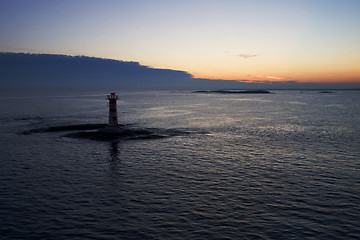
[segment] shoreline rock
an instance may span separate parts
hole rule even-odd
[[[194,93],[214,93],[231,94],[273,94],[272,92],[265,90],[201,90],[197,91],[194,91]]]

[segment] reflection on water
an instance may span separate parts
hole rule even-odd
[[[116,175],[117,175],[122,172],[123,168],[121,160],[121,156],[119,142],[117,141],[113,141],[108,143],[109,145],[108,156],[106,157],[107,159],[110,172],[111,176]]]
[[[110,143],[110,149],[109,153],[110,153],[109,161],[113,163],[115,163],[120,162],[119,152],[120,154],[119,147],[119,143],[116,141],[114,141]]]

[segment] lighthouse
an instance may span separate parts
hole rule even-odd
[[[108,106],[109,104],[109,122],[108,127],[113,127],[117,128],[119,127],[117,113],[117,105],[118,95],[117,95],[114,93],[109,94],[111,95],[107,95],[107,99],[109,100]]]

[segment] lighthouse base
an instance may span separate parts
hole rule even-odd
[[[109,124],[105,127],[107,128],[111,128],[109,129],[113,128],[116,129],[121,127],[121,125],[119,124]]]

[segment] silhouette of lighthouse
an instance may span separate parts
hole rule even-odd
[[[109,95],[107,95],[107,99],[109,100],[109,122],[108,127],[114,127],[118,128],[119,127],[117,113],[117,105],[118,95],[114,94],[116,93],[112,93]]]

